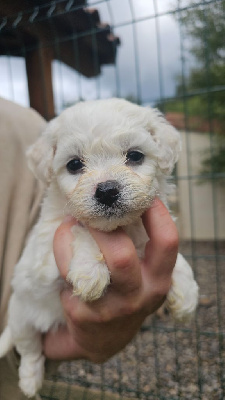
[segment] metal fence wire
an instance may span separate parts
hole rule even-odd
[[[121,353],[102,365],[95,365],[86,361],[66,362],[61,365],[57,374],[47,381],[40,395],[42,399],[155,399],[174,400],[183,399],[220,400],[225,399],[225,347],[225,297],[224,293],[225,263],[225,143],[224,139],[225,115],[224,105],[225,93],[225,0],[219,0],[163,0],[69,0],[17,2],[12,0],[6,2],[2,0],[0,10],[0,64],[1,74],[0,95],[26,105],[31,104],[48,119],[69,105],[81,99],[107,98],[111,96],[124,97],[140,104],[158,106],[181,132],[183,141],[183,150],[173,178],[178,186],[171,199],[171,207],[176,216],[180,237],[180,250],[192,265],[200,288],[200,302],[195,318],[190,325],[175,324],[168,315],[163,313],[149,317],[134,340]]]

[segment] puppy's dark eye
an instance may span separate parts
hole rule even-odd
[[[81,172],[80,170],[84,167],[84,163],[79,159],[75,159],[77,158],[73,159],[67,163],[66,167],[69,173],[74,174],[78,173],[76,172]]]
[[[131,150],[132,151],[128,151],[126,155],[126,159],[128,163],[137,164],[141,164],[144,159],[144,154],[139,151]]]

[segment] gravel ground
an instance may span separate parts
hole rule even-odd
[[[79,362],[65,363],[60,367],[58,380],[69,382],[95,389],[101,389],[102,393],[100,397],[104,399],[104,393],[109,391],[119,394],[119,398],[152,399],[163,399],[220,400],[225,399],[225,350],[225,296],[224,292],[225,272],[225,247],[223,242],[216,247],[214,243],[182,243],[179,250],[184,254],[193,266],[200,289],[200,303],[195,320],[187,326],[181,325],[174,326],[170,316],[165,314],[151,317],[146,320],[140,332],[130,345],[118,356],[113,358],[102,366],[96,365],[86,362]]]

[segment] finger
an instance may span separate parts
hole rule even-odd
[[[73,323],[81,325],[87,321],[92,322],[96,321],[95,320],[95,310],[92,306],[95,302],[86,303],[81,300],[78,296],[74,296],[73,293],[72,289],[68,288],[66,288],[61,292],[60,297],[64,312],[67,318],[67,320],[71,320]]]
[[[164,274],[166,275],[171,274],[176,261],[178,246],[178,236],[177,229],[165,205],[157,198],[150,209],[143,215],[143,222],[147,233],[150,239],[146,246],[145,257],[145,265],[147,265],[149,271],[154,275],[159,276]]]
[[[77,359],[84,358],[83,352],[79,346],[73,338],[66,326],[60,326],[57,331],[50,331],[44,336],[43,341],[43,351],[45,355],[48,359],[57,360],[72,360]]]
[[[66,288],[61,292],[60,297],[64,312],[67,318],[67,319],[72,320],[74,323],[79,322],[79,323],[83,321],[78,320],[80,319],[79,315],[81,315],[85,318],[86,316],[83,310],[84,306],[82,309],[80,313],[80,306],[84,305],[83,304],[78,297],[73,295],[72,289],[68,288]]]
[[[97,243],[100,249],[103,254],[111,274],[111,286],[112,290],[115,290],[122,294],[130,293],[140,288],[141,284],[141,276],[140,265],[136,250],[132,241],[125,232],[121,229],[111,232],[101,232],[90,228],[90,232]]]
[[[68,289],[61,291],[61,301],[67,322],[67,326],[73,331],[73,329],[82,329],[82,337],[84,337],[84,333],[90,333],[90,325],[93,333],[93,329],[99,328],[102,330],[111,324],[114,324],[118,321],[127,317],[132,318],[135,314],[135,321],[140,318],[143,318],[143,313],[140,307],[142,304],[142,300],[140,296],[125,296],[116,294],[109,290],[104,297],[92,302],[83,302],[77,297],[72,295],[72,291]],[[139,315],[139,318],[136,316]]]
[[[56,231],[54,237],[53,246],[54,254],[57,266],[61,275],[65,280],[68,273],[69,269],[70,262],[72,257],[72,249],[71,244],[74,239],[74,236],[71,230],[72,226],[76,225],[76,220],[71,217],[67,217],[61,224]]]

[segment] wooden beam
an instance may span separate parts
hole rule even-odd
[[[26,53],[26,67],[28,83],[29,94],[30,102],[30,106],[40,113],[44,118],[48,120],[52,119],[55,115],[54,104],[53,92],[52,77],[52,70],[51,66],[53,58],[53,53],[51,48],[42,46],[37,44],[36,48]]]

